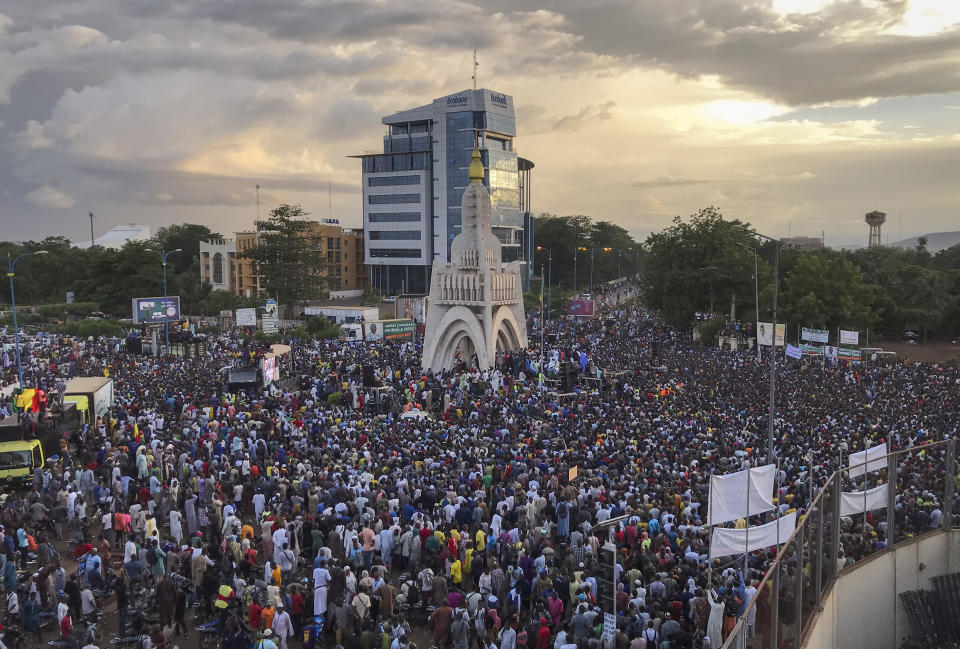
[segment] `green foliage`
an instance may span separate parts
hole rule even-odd
[[[339,334],[339,325],[330,321],[329,319],[323,316],[307,316],[305,328],[312,338],[319,339],[329,339],[336,338]]]
[[[593,221],[587,216],[556,216],[542,213],[535,221],[535,238],[538,249],[534,255],[534,275],[551,273],[550,283],[554,288],[562,287],[571,291],[574,283],[574,252],[577,256],[576,273],[576,284],[579,292],[589,292],[591,252],[592,248],[594,267],[593,278],[595,285],[618,278],[618,261],[621,274],[628,276],[636,272],[640,247],[624,228],[607,221]],[[552,252],[552,264],[550,264],[548,250]]]
[[[380,304],[382,297],[379,290],[371,284],[367,284],[363,291],[361,299],[361,304],[365,306],[374,306]]]
[[[716,344],[717,334],[720,329],[725,323],[724,319],[719,318],[703,321],[697,328],[699,332],[701,344],[705,346],[712,346]]]
[[[824,250],[813,254],[801,254],[781,282],[783,306],[781,315],[778,320],[788,323],[788,331],[795,332],[797,325],[833,330],[838,326],[861,331],[875,327],[878,312],[874,307],[878,300],[879,292],[864,283],[860,270],[849,260],[836,253]]]
[[[338,405],[342,402],[343,396],[342,392],[337,391],[328,395],[327,400],[328,405]]]
[[[55,326],[51,328],[52,332],[59,333],[71,336],[84,337],[98,337],[102,336],[119,337],[124,334],[122,325],[119,321],[111,319],[96,319],[94,320],[80,320],[65,322],[61,325]]]
[[[309,234],[315,223],[305,218],[310,215],[301,207],[282,204],[273,210],[267,219],[256,221],[256,228],[261,234],[259,245],[246,252],[245,256],[253,260],[258,272],[263,278],[267,295],[275,296],[280,304],[298,304],[320,296],[325,284],[321,274],[325,267],[325,260],[317,244]]]
[[[645,250],[640,260],[642,292],[645,304],[660,311],[667,321],[677,326],[688,327],[697,311],[709,311],[712,302],[715,312],[729,311],[731,296],[735,294],[738,313],[755,313],[754,250],[760,243],[748,230],[750,225],[737,220],[728,221],[714,208],[705,208],[686,221],[676,217],[672,226],[647,238]],[[759,285],[769,284],[772,271],[764,259],[758,259]]]

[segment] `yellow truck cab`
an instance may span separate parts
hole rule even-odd
[[[43,466],[45,459],[42,442],[38,439],[0,442],[0,480],[7,482],[12,481],[19,481],[24,482],[32,479],[33,471]]]

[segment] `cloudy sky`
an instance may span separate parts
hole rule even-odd
[[[88,211],[95,211],[98,234],[119,223],[202,222],[225,234],[251,227],[256,214],[254,185],[260,183],[263,211],[282,201],[300,203],[317,218],[328,216],[328,187],[332,188],[332,214],[347,225],[360,225],[360,162],[345,156],[378,148],[382,116],[470,86],[472,49],[480,49],[480,85],[513,95],[518,112],[518,151],[534,161],[534,210],[612,219],[640,237],[708,204],[750,221],[771,235],[826,233],[828,245],[862,245],[867,237],[862,214],[876,208],[889,213],[885,234],[893,241],[903,237],[960,227],[960,1],[945,0],[484,0],[9,0],[0,9],[0,239],[89,236]]]

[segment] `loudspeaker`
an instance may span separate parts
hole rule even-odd
[[[562,392],[571,392],[576,387],[577,381],[576,375],[577,371],[574,365],[570,361],[565,361],[561,364],[560,371],[560,387]]]
[[[368,365],[362,365],[362,383],[364,387],[371,387],[375,386],[375,381],[374,370],[372,366]]]

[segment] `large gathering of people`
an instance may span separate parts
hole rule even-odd
[[[770,590],[757,588],[778,547],[711,561],[706,519],[709,476],[767,464],[769,366],[750,352],[704,347],[618,294],[592,319],[554,318],[541,336],[539,312],[528,318],[530,349],[498,353],[496,368],[476,370],[468,357],[450,372],[423,373],[417,341],[290,340],[289,376],[266,387],[230,384],[229,368],[252,364],[269,346],[237,330],[208,335],[201,358],[132,354],[121,341],[32,335],[22,353],[24,383],[56,394],[58,384],[75,375],[113,378],[115,402],[107,414],[79,429],[23,489],[4,491],[1,570],[7,619],[38,637],[44,615],[55,614],[64,639],[105,606],[117,611],[118,638],[142,635],[161,647],[186,634],[232,649],[310,647],[406,649],[426,642],[440,649],[598,649],[608,636],[618,649],[688,649],[721,646],[741,614],[759,636],[771,605]],[[943,525],[946,456],[942,446],[928,453],[923,446],[957,435],[960,371],[945,366],[790,361],[779,363],[775,418],[776,510],[729,525],[757,525],[794,511],[803,517],[816,494],[851,453],[882,442],[904,453],[898,480],[896,539],[888,539],[885,509],[841,521],[839,553],[821,564],[841,568],[896,541]],[[800,554],[785,566],[784,580],[814,579]],[[24,418],[9,395],[0,400],[0,411]],[[615,600],[617,629],[603,628]]]

